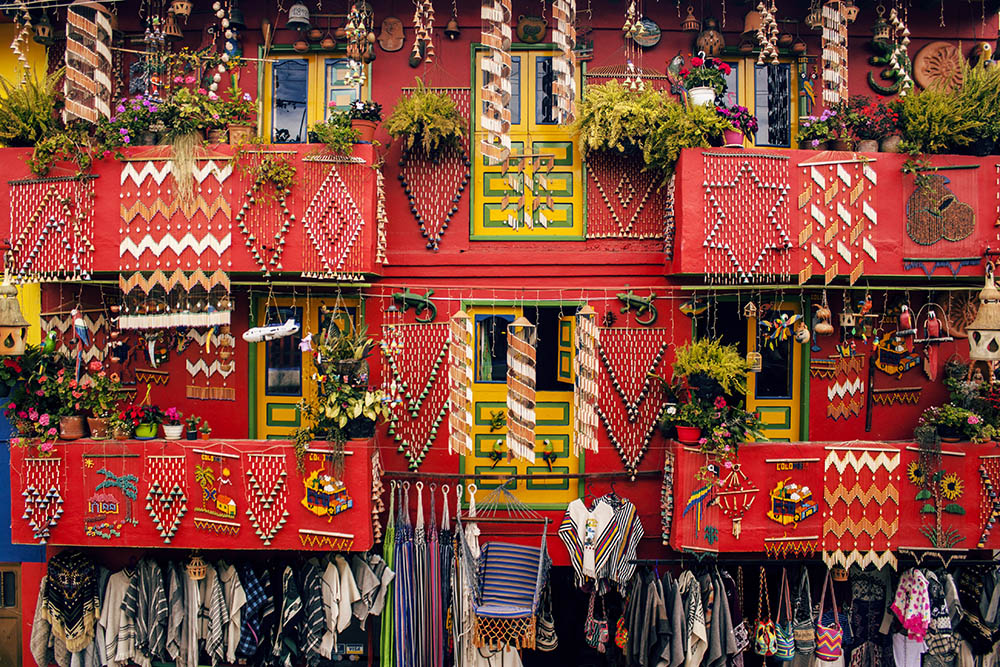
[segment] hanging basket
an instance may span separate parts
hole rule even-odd
[[[712,106],[716,98],[716,89],[710,86],[699,86],[688,89],[689,99],[692,105],[697,106]]]

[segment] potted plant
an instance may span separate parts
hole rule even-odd
[[[130,425],[136,440],[150,440],[156,438],[158,431],[158,425],[163,421],[163,413],[157,406],[149,404],[129,406],[119,413],[119,418],[123,421],[127,421]]]
[[[133,430],[133,426],[130,420],[126,418],[124,411],[115,411],[108,419],[108,426],[114,439],[120,441],[129,440],[132,436]]]
[[[698,338],[676,348],[673,372],[675,382],[680,381],[694,396],[711,403],[717,396],[737,394],[745,391],[747,374],[749,370],[745,357],[741,355],[735,345],[728,345],[721,343],[721,339]]]
[[[858,150],[864,152],[877,152],[880,148],[880,142],[885,142],[889,136],[894,135],[898,136],[898,114],[890,103],[879,101],[873,101],[865,96],[854,96],[850,98],[848,106],[850,113],[848,121],[851,130],[858,139]]]
[[[338,388],[328,394],[324,410],[326,419],[330,420],[343,430],[348,439],[366,439],[374,437],[376,421],[387,422],[391,414],[389,402],[382,390],[365,387],[357,387],[343,383],[338,383]]]
[[[234,145],[245,143],[254,137],[256,131],[257,105],[249,93],[241,91],[234,83],[228,91],[229,98],[223,105],[223,117],[227,122],[229,143]]]
[[[756,118],[747,107],[736,105],[732,107],[721,105],[716,107],[716,113],[731,123],[733,129],[728,129],[724,131],[725,146],[733,148],[743,148],[744,138],[752,141],[758,129],[758,123]]]
[[[633,89],[614,80],[607,83],[588,87],[586,97],[578,104],[578,113],[572,129],[579,139],[580,148],[585,156],[594,151],[605,151],[622,154],[630,157],[642,154],[647,138],[662,123],[666,120],[671,110],[675,111],[681,107],[666,93],[650,86],[640,90]]]
[[[800,149],[825,150],[834,137],[834,123],[833,119],[836,114],[834,110],[824,109],[819,116],[810,116],[800,121],[797,136]]]
[[[696,444],[701,437],[702,430],[711,426],[709,415],[708,405],[696,398],[691,399],[680,404],[672,403],[666,406],[660,416],[660,428],[668,438],[671,434],[671,428],[676,434],[677,440],[683,444]]]
[[[929,407],[922,414],[918,421],[918,427],[925,426],[932,426],[936,428],[938,437],[945,442],[957,442],[963,440],[969,440],[973,441],[982,440],[986,424],[982,417],[968,409],[957,406],[951,403],[946,403],[940,406]],[[993,433],[989,432],[987,436],[992,437]]]
[[[198,437],[198,428],[201,421],[200,417],[194,415],[190,415],[184,419],[186,430],[186,439],[190,441],[196,440]]]
[[[46,382],[46,393],[52,392],[57,397],[60,406],[58,410],[60,439],[67,440],[74,440],[86,436],[86,424],[84,414],[87,410],[86,399],[90,386],[87,380],[81,382],[76,380],[72,375],[67,373],[65,368],[60,368],[55,377]]]
[[[645,164],[645,170],[660,174],[664,184],[668,181],[684,148],[707,147],[720,144],[725,130],[733,128],[731,124],[715,112],[714,107],[696,106],[685,106],[671,102],[665,106],[661,121],[650,133],[643,143],[643,160]]]
[[[712,57],[704,57],[703,53],[690,59],[691,68],[683,67],[679,73],[689,96],[690,104],[698,106],[712,106],[717,98],[726,92],[727,86],[725,79],[731,72],[731,68],[727,63]]]
[[[120,397],[121,384],[116,374],[108,374],[100,360],[92,360],[88,366],[88,372],[92,379],[90,386],[86,393],[86,405],[92,416],[87,417],[87,422],[91,438],[96,440],[107,439],[110,434],[108,420],[115,411],[115,406]]]
[[[184,429],[183,414],[175,407],[171,407],[163,411],[162,418],[164,437],[167,440],[180,440],[183,434]]]
[[[201,439],[205,440],[209,439],[210,434],[212,429],[207,420],[203,420],[203,421],[199,429]]]
[[[374,342],[367,334],[367,327],[363,324],[358,324],[343,332],[334,328],[328,329],[321,334],[316,357],[316,362],[321,378],[334,378],[341,382],[352,384],[358,383],[367,384],[368,374],[368,365],[366,359],[374,348]]]
[[[466,134],[468,121],[461,116],[453,99],[445,93],[428,90],[418,77],[416,88],[411,94],[400,97],[393,111],[385,121],[386,132],[394,139],[403,139],[403,152],[409,152],[417,148],[427,157],[433,158],[442,150],[449,147],[457,148]]]
[[[316,143],[324,143],[329,153],[342,154],[350,154],[353,149],[353,145],[359,136],[359,132],[352,127],[350,118],[347,113],[333,113],[326,122],[316,123],[310,133],[310,141]]]
[[[904,152],[933,154],[958,151],[972,142],[984,125],[983,112],[967,98],[937,87],[933,87],[908,94],[899,101],[898,111],[903,139],[899,149]]]
[[[348,112],[352,128],[358,131],[359,137],[358,141],[364,143],[370,143],[373,141],[375,129],[377,125],[382,119],[382,108],[381,104],[370,101],[357,100],[350,105]]]

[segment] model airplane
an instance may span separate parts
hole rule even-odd
[[[242,339],[249,343],[268,341],[293,335],[299,332],[300,328],[294,319],[289,319],[284,324],[255,327],[248,330],[242,334]]]

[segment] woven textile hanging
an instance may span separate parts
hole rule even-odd
[[[61,493],[65,476],[61,458],[50,457],[46,458],[24,458],[24,481],[22,495],[24,502],[24,511],[21,518],[27,521],[32,530],[33,537],[41,544],[45,544],[62,516],[64,499]]]
[[[848,20],[843,2],[831,2],[822,6],[822,38],[823,86],[822,99],[827,106],[843,103],[847,103],[849,97],[848,86],[848,59],[847,28]]]
[[[481,146],[481,152],[491,165],[501,164],[510,155],[511,147],[510,133],[511,115],[510,111],[512,59],[510,54],[512,13],[510,0],[483,0],[481,15],[483,24],[481,42],[487,50],[481,61],[483,87],[481,92],[482,106],[480,125],[485,131]]]
[[[302,272],[304,277],[341,280],[359,280],[363,278],[364,261],[363,254],[363,231],[367,223],[355,197],[364,190],[367,167],[360,159],[333,156],[307,160],[304,165],[306,191],[312,194],[303,218],[304,231],[310,243],[303,243]]]
[[[507,382],[507,424],[508,428],[507,441],[508,450],[513,457],[526,460],[533,463],[535,459],[535,440],[534,433],[536,422],[535,408],[536,388],[536,348],[537,333],[535,325],[522,316],[508,325]]]
[[[111,114],[112,80],[112,58],[110,46],[112,39],[112,29],[108,14],[99,3],[72,3],[67,8],[64,94],[65,104],[63,119],[67,123],[78,118],[94,124],[100,118],[109,118]]]
[[[473,440],[472,433],[474,404],[472,389],[474,361],[473,336],[473,320],[464,310],[459,310],[450,318],[449,355],[449,453],[473,454]]]
[[[558,116],[561,123],[572,123],[576,116],[576,101],[575,62],[574,48],[576,43],[575,21],[576,17],[576,0],[553,0],[552,14],[555,24],[553,32],[553,41],[560,49],[560,55],[553,59],[553,69],[555,76],[553,87]]]
[[[597,350],[599,343],[599,330],[596,323],[596,313],[589,304],[583,306],[576,315],[575,321],[574,390],[575,419],[574,424],[573,451],[575,456],[582,450],[598,452],[598,441],[597,437],[598,421],[597,409],[599,397],[598,379],[599,365]]]

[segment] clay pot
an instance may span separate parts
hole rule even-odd
[[[59,425],[59,438],[65,440],[73,440],[82,438],[85,434],[85,422],[83,416],[66,416],[60,418]]]
[[[857,146],[857,150],[861,152],[878,152],[879,148],[879,142],[876,140],[860,140]]]
[[[244,143],[250,140],[254,136],[255,131],[253,126],[245,125],[230,124],[228,128],[229,142],[234,145]]]
[[[210,433],[201,432],[199,437],[203,440],[208,440],[210,436]]]
[[[839,151],[850,151],[854,150],[854,146],[852,141],[844,139],[836,139],[831,142],[831,146],[832,150]]]
[[[130,439],[131,435],[128,429],[120,427],[116,427],[113,431],[113,436],[115,440],[123,441]]]
[[[697,443],[701,436],[701,428],[696,427],[677,425],[676,428],[678,441],[683,444],[697,444]]]
[[[225,143],[226,135],[226,130],[222,129],[209,129],[207,132],[207,139],[209,144],[217,145],[220,144]]]
[[[87,417],[87,423],[90,433],[90,437],[95,440],[103,440],[109,438],[107,419],[103,418],[97,418]]]
[[[899,135],[890,135],[882,140],[880,146],[881,152],[894,153],[900,152],[900,145],[902,141],[902,137]]]
[[[372,121],[357,119],[351,119],[351,127],[358,132],[358,137],[357,141],[363,143],[371,143],[373,140],[376,127],[376,123]]]

